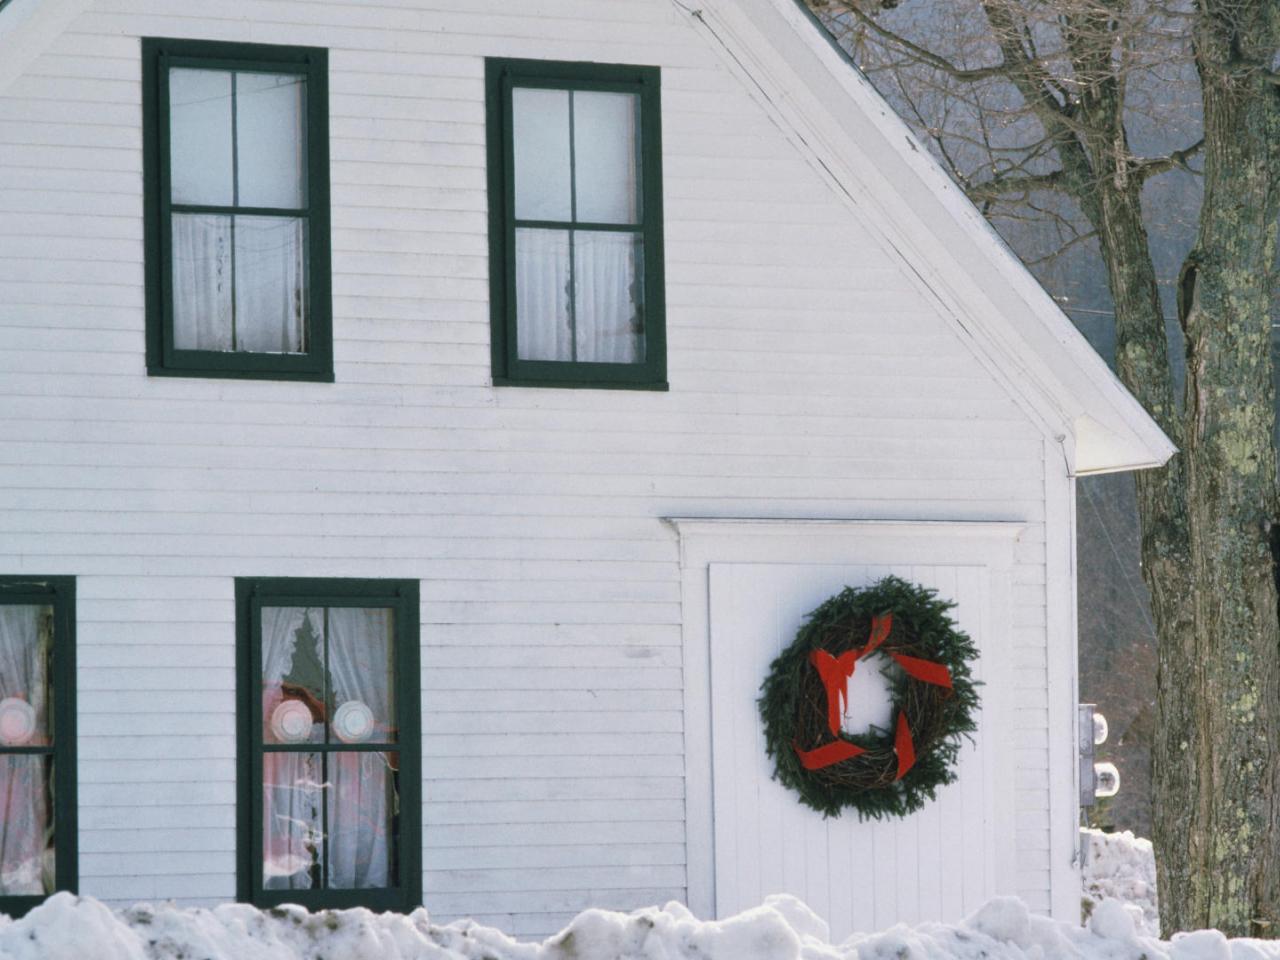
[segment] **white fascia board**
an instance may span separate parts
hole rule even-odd
[[[914,280],[1039,427],[1065,450],[1067,471],[1073,475],[1155,467],[1167,461],[1177,449],[866,78],[842,55],[799,0],[703,0],[698,9],[678,3],[723,48],[726,64],[748,83],[775,121],[888,250],[904,263]]]
[[[1074,425],[1074,436],[1076,452],[1072,476],[1085,476],[1142,469],[1157,465],[1149,462],[1134,462],[1125,458],[1132,456],[1131,444],[1126,437],[1119,436],[1086,414],[1076,418]]]
[[[8,88],[91,4],[93,0],[11,0],[0,9],[0,94],[4,93]]]

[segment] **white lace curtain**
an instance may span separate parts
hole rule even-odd
[[[45,756],[0,754],[0,895],[24,895],[48,893],[53,887],[54,871],[51,821],[45,775],[47,760]],[[27,701],[35,711],[37,733],[33,740],[40,743],[46,738],[48,705],[46,701],[48,656],[48,608],[34,605],[0,605],[0,699],[12,697]]]
[[[264,753],[264,888],[269,889],[307,889],[315,885],[311,866],[321,864],[327,844],[328,863],[322,864],[327,887],[349,889],[387,886],[391,882],[389,837],[392,773],[383,752],[329,752],[327,781],[320,753],[308,753],[301,744],[299,752]],[[391,612],[383,609],[329,608],[327,618],[329,679],[334,707],[355,699],[368,706],[376,719],[375,738],[387,739],[393,713],[391,674],[393,658]],[[298,631],[307,621],[317,642],[316,659],[324,663],[324,614],[320,609],[268,608],[263,610],[262,649],[265,721],[283,697],[281,683],[292,667]],[[328,790],[326,827],[324,790]]]
[[[304,352],[307,304],[305,223],[296,218],[235,216],[231,216],[175,214],[172,218],[174,338],[178,349],[295,353]]]
[[[570,287],[570,247],[568,231],[540,229],[519,229],[516,242],[517,327],[518,355],[521,359],[565,361],[575,359],[574,342],[576,338],[576,360],[586,362],[635,363],[644,361],[637,263],[637,242],[633,234],[602,231],[575,231],[573,244],[574,284]]]
[[[331,755],[330,777],[334,787],[330,804],[331,825],[327,882],[331,888],[381,887],[389,884],[389,770],[386,755],[380,752],[346,752]],[[376,721],[372,739],[387,739],[393,711],[391,700],[392,629],[391,612],[385,609],[330,608],[328,619],[330,672],[335,705],[358,700],[370,708]]]
[[[323,847],[322,798],[323,781],[319,753],[270,752],[264,754],[263,808],[264,889],[307,889],[313,886],[312,866],[320,862]],[[309,621],[312,634],[321,638],[322,613],[318,609],[281,607],[262,609],[263,721],[269,725],[272,711],[283,700],[282,681],[291,669],[299,630]]]

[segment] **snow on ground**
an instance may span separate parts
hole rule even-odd
[[[969,918],[956,924],[901,925],[882,932],[855,935],[839,946],[828,943],[826,924],[797,899],[772,896],[761,906],[719,922],[699,922],[679,903],[624,914],[592,909],[578,916],[564,931],[542,943],[520,943],[495,930],[463,921],[436,927],[422,908],[407,916],[356,910],[309,913],[293,906],[264,912],[238,903],[204,910],[142,905],[116,913],[94,899],[61,892],[17,922],[0,917],[1,960],[1144,960],[1280,960],[1280,942],[1228,940],[1216,931],[1200,931],[1163,942],[1137,934],[1134,907],[1109,899],[1098,904],[1084,928],[1034,915],[1016,898],[994,899]]]
[[[1136,906],[1139,912],[1135,916],[1138,933],[1145,935],[1155,935],[1159,929],[1155,862],[1151,841],[1136,837],[1129,831],[1108,834],[1098,830],[1081,830],[1084,852],[1083,883],[1083,907],[1086,917],[1103,899],[1112,898]]]

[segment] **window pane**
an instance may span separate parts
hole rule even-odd
[[[53,625],[53,608],[43,605],[0,605],[0,747],[49,745],[51,741],[51,660]]]
[[[177,349],[230,350],[232,341],[232,287],[231,238],[232,220],[229,216],[176,214],[171,217],[174,342]]]
[[[334,710],[330,725],[330,742],[395,742],[397,735],[394,696],[395,682],[394,611],[382,608],[353,608],[333,607],[328,610],[328,661]]]
[[[398,779],[399,753],[339,752],[328,753],[269,753],[264,755],[263,889],[377,888],[396,885],[396,825],[399,814]]]
[[[305,353],[308,304],[306,222],[299,218],[241,216],[235,218],[235,350],[265,353]]]
[[[236,102],[238,205],[245,206],[297,208],[305,206],[306,141],[305,136],[305,79],[297,75],[279,74],[237,73],[236,78]]]
[[[516,284],[518,355],[520,359],[547,360],[572,360],[572,338],[570,322],[570,259],[569,232],[560,230],[516,229]]]
[[[572,215],[571,198],[569,91],[516,87],[512,92],[514,154],[515,216],[519,219],[569,221]]]
[[[263,740],[269,743],[323,742],[325,734],[327,691],[324,669],[323,626],[322,610],[315,608],[281,607],[263,607],[261,617],[262,702]]]
[[[332,788],[328,806],[328,852],[327,887],[349,889],[394,886],[397,872],[394,858],[398,843],[395,826],[398,809],[398,753],[336,752],[329,755],[329,777]]]
[[[232,145],[232,74],[223,71],[172,69],[169,74],[169,130],[171,198],[173,202],[228,205],[233,204]]]
[[[634,94],[576,91],[573,96],[573,115],[575,160],[576,222],[637,223],[638,189],[638,134],[639,96]]]
[[[321,753],[264,753],[263,761],[263,887],[269,891],[320,888],[323,866],[324,779]]]
[[[642,302],[642,273],[643,253],[640,236],[630,233],[576,231],[574,238],[574,251],[576,290],[575,312],[578,361],[640,364],[645,359]]]
[[[53,892],[55,880],[55,862],[52,807],[52,757],[45,755],[11,755],[0,755],[0,895],[39,895]]]

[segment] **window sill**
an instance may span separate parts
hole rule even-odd
[[[668,381],[644,382],[572,380],[568,379],[542,379],[499,377],[494,376],[491,381],[494,387],[522,387],[570,389],[623,390],[657,392],[669,392],[670,388]]]
[[[415,891],[398,888],[362,888],[318,890],[303,889],[262,891],[256,899],[243,901],[248,902],[259,908],[268,910],[288,904],[297,904],[313,912],[329,909],[343,909],[364,908],[376,912],[391,911],[407,913],[420,906],[422,898]]]
[[[164,377],[268,380],[334,383],[336,379],[332,370],[307,371],[293,370],[247,370],[204,368],[169,368],[148,365],[147,376]]]

